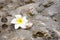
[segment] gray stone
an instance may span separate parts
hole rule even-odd
[[[0,0],[0,40],[60,40],[60,36],[58,36],[58,31],[60,34],[60,0]],[[28,29],[22,29],[20,28],[16,30],[14,28],[14,24],[11,24],[11,20],[16,17],[14,16],[17,15],[27,16],[27,19],[31,22],[33,23],[32,27]],[[44,35],[42,37],[39,35]],[[35,39],[33,36],[34,33]],[[6,20],[7,18],[7,22]],[[2,19],[3,18],[5,19]],[[55,30],[57,31],[54,31]]]

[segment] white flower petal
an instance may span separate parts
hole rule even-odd
[[[25,29],[26,28],[26,24],[24,24],[20,25],[21,28]]]
[[[16,23],[16,19],[14,18],[11,22],[11,23],[15,24]]]
[[[25,19],[26,19],[26,16],[22,17]]]
[[[15,24],[15,29],[18,29],[19,27],[19,25],[17,24]]]
[[[20,27],[24,29],[27,27],[23,26],[24,27]]]
[[[28,22],[28,19],[27,21],[26,16],[23,17],[24,22]]]
[[[16,18],[21,18],[21,15],[15,15]]]

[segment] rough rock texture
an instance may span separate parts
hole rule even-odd
[[[0,40],[60,40],[60,0],[0,0]],[[14,28],[14,24],[11,24],[11,20],[13,19],[15,15],[19,14],[17,15],[21,14],[19,15],[27,16],[28,20],[33,23],[33,26],[31,28],[27,29],[22,29],[20,28],[16,30]]]

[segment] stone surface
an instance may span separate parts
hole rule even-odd
[[[60,40],[60,34],[59,36],[60,32],[60,0],[0,0],[0,40]],[[19,28],[16,30],[14,28],[14,24],[11,24],[11,20],[16,17],[14,16],[17,15],[27,16],[27,19],[31,22],[33,23],[32,27],[27,29],[23,29]]]

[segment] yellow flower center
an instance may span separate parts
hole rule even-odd
[[[23,19],[22,18],[18,18],[17,21],[18,24],[22,24],[23,23]]]

